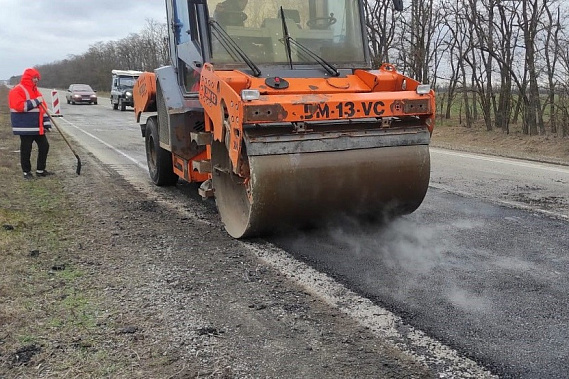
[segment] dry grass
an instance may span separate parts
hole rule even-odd
[[[117,291],[106,292],[106,288],[121,288],[123,281],[143,276],[127,272],[123,278],[114,271],[110,274],[100,267],[113,230],[94,228],[88,212],[77,207],[83,202],[91,180],[100,180],[96,173],[85,172],[86,182],[78,179],[71,182],[67,174],[70,154],[65,143],[56,132],[48,136],[50,143],[48,165],[57,175],[28,181],[23,179],[19,161],[19,137],[12,135],[7,104],[7,88],[0,85],[0,210],[0,378],[56,377],[102,378],[169,377],[175,366],[156,350],[162,350],[161,344],[146,343],[141,332],[135,335],[126,329],[130,321],[141,330],[146,324],[147,314],[140,314],[140,305],[130,298],[117,298]],[[113,251],[110,256],[118,260],[112,267],[122,267],[122,256]],[[154,327],[149,327],[143,334],[150,339],[154,338]],[[31,164],[34,168],[37,148],[34,144]],[[97,202],[97,194],[87,200]],[[113,197],[104,193],[106,199]],[[145,356],[143,363],[139,355]]]
[[[500,130],[487,131],[482,127],[467,128],[458,126],[451,120],[447,120],[443,123],[439,122],[435,128],[432,142],[433,146],[503,156],[569,165],[569,138],[562,138],[556,135],[528,136],[521,133],[520,125],[512,125],[510,134],[506,134]]]
[[[104,350],[91,355],[86,350],[90,343],[83,337],[89,335],[97,321],[99,297],[83,284],[84,273],[75,267],[68,237],[68,231],[78,220],[57,178],[51,177],[27,181],[23,179],[19,161],[19,138],[12,134],[6,101],[8,88],[1,86],[0,91],[0,193],[0,296],[2,300],[0,307],[0,378],[34,375],[46,375],[43,362],[57,351],[64,352],[65,358],[50,366],[48,375],[63,376],[83,367],[96,368],[91,374],[95,377],[107,375],[112,372],[112,368],[100,366],[99,359]],[[53,147],[58,145],[50,140]],[[35,153],[31,159],[35,163]],[[28,367],[33,362],[35,367]]]

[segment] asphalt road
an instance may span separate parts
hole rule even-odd
[[[268,242],[350,290],[395,315],[397,321],[392,327],[399,344],[408,344],[411,351],[428,355],[423,343],[412,342],[417,330],[423,332],[430,341],[439,341],[503,378],[566,378],[569,371],[569,241],[569,168],[517,160],[431,149],[432,177],[427,197],[418,211],[387,225],[362,225],[352,220],[326,229],[284,237],[272,237]],[[152,189],[147,174],[143,139],[131,108],[125,112],[113,111],[108,99],[99,98],[99,105],[62,105],[62,116],[57,121],[63,130],[86,149],[140,188]],[[253,242],[264,247],[265,241]]]

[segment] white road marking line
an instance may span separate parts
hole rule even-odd
[[[564,166],[547,163],[535,163],[524,161],[520,159],[499,157],[482,155],[471,153],[459,152],[437,148],[432,148],[431,146],[430,150],[432,153],[445,155],[449,155],[466,158],[497,163],[507,164],[516,166],[562,173],[569,174],[569,168]]]
[[[405,335],[400,333],[396,326],[403,324],[401,318],[387,310],[374,304],[368,299],[360,296],[338,283],[328,276],[291,257],[288,253],[269,243],[262,245],[258,243],[254,244],[242,241],[243,245],[256,254],[259,258],[308,290],[331,306],[346,314],[379,337],[393,344],[400,350],[421,362],[438,371],[440,377],[485,378],[497,378],[488,371],[470,359],[461,356],[453,349],[427,336],[423,332],[409,326]]]
[[[86,131],[69,121],[64,119],[64,120],[67,124],[71,126],[92,138],[114,151],[118,154],[123,156],[128,159],[134,163],[139,167],[145,170],[146,171],[148,171],[148,166],[147,168],[146,164],[141,163],[134,158],[130,156],[122,151],[107,143],[96,136]]]

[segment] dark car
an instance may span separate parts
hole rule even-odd
[[[112,76],[111,95],[110,99],[113,109],[118,110],[125,111],[127,106],[134,107],[133,92],[133,87],[136,81],[142,72],[143,71],[125,70],[112,70]]]
[[[73,84],[67,89],[66,96],[67,104],[86,103],[93,104],[97,104],[97,97],[96,93],[89,85],[85,84]]]

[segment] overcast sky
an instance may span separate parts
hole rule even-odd
[[[144,29],[149,19],[162,23],[166,22],[165,0],[96,0],[90,1],[68,0],[34,0],[30,1],[14,0],[0,0],[0,80],[7,79],[15,75],[21,75],[25,68],[65,59],[72,55],[80,55],[86,52],[90,46],[99,41],[105,42],[119,40],[133,33],[138,33]]]

